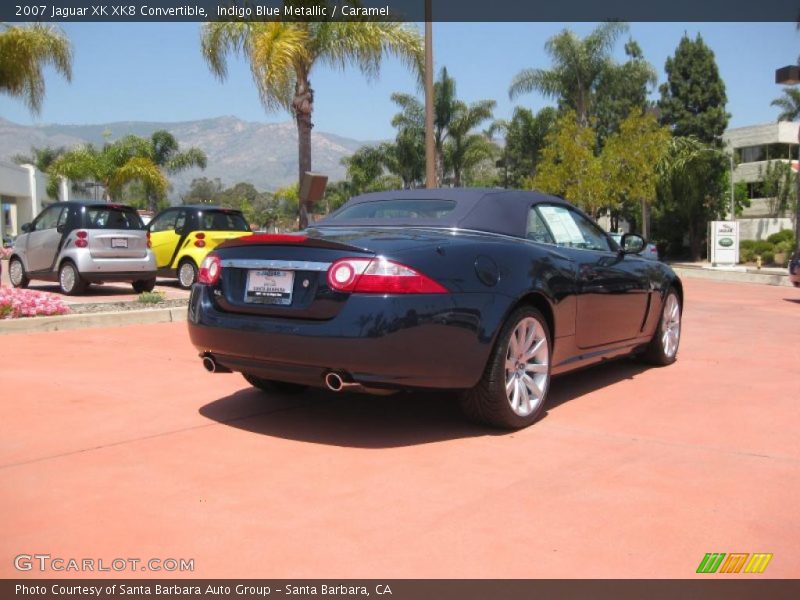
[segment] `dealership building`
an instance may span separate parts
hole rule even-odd
[[[771,234],[784,229],[793,229],[793,220],[790,211],[780,214],[774,214],[770,207],[770,199],[764,197],[762,184],[765,172],[770,161],[781,161],[790,163],[796,172],[798,165],[798,134],[800,124],[780,121],[772,123],[728,129],[723,136],[728,152],[732,152],[735,165],[733,173],[734,182],[745,182],[751,205],[743,210],[742,215],[738,219],[741,239],[764,239]]]
[[[47,196],[47,176],[39,171],[33,165],[18,165],[0,160],[0,233],[3,238],[12,238],[19,234],[21,224],[29,222],[40,212],[42,207],[54,201]],[[69,199],[69,186],[65,183],[61,187],[60,192],[62,199]]]

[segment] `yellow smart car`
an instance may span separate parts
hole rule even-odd
[[[156,260],[159,277],[177,277],[182,288],[189,289],[196,280],[199,266],[208,253],[224,241],[252,234],[249,226],[241,211],[213,206],[195,205],[170,207],[158,213],[148,225],[149,238]]]

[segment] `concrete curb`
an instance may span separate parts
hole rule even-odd
[[[676,274],[680,277],[693,278],[700,278],[709,280],[739,283],[749,283],[778,286],[793,287],[789,279],[787,274],[742,272],[735,271],[715,270],[699,267],[683,267],[671,265]]]
[[[0,320],[0,336],[21,333],[30,333],[60,331],[84,328],[111,327],[186,321],[187,315],[187,307],[182,306],[167,308],[95,313]]]

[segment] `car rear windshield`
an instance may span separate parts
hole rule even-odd
[[[101,206],[89,206],[85,208],[85,227],[89,229],[137,230],[143,230],[145,226],[137,211],[130,207]]]
[[[456,202],[451,200],[425,199],[388,199],[359,203],[345,208],[333,215],[333,219],[395,219],[407,221],[417,219],[441,219],[453,211],[456,206]]]
[[[249,225],[241,213],[234,211],[204,211],[199,214],[199,219],[198,230],[215,231],[250,231]]]

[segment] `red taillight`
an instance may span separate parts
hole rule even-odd
[[[204,260],[198,272],[198,284],[214,285],[219,281],[221,274],[221,263],[219,257],[214,254],[208,254]]]
[[[76,232],[76,235],[78,238],[85,239],[88,237],[88,232],[84,230],[80,230]]]
[[[200,239],[199,239],[194,242],[194,245],[199,248],[205,247],[206,244],[204,240]]]
[[[337,291],[361,293],[400,294],[434,294],[447,293],[446,289],[438,283],[428,277],[409,267],[393,261],[378,257],[374,259],[350,258],[338,260],[329,268],[327,278],[329,287]]]
[[[75,246],[81,248],[86,248],[88,245],[87,236],[88,238],[88,232],[83,230],[78,230],[76,234]]]
[[[196,239],[201,240],[203,240],[205,237],[205,233],[201,232],[199,232],[195,234]]]
[[[151,248],[152,247],[151,238],[151,233],[148,229],[146,233],[147,243],[147,248]]]

